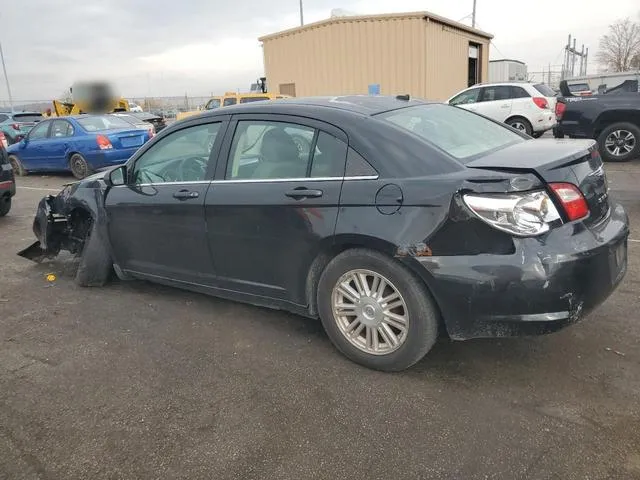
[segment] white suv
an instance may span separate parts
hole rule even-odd
[[[556,123],[555,109],[556,99],[556,94],[551,88],[544,84],[519,82],[504,82],[506,83],[479,84],[462,91],[448,100],[449,104],[476,112],[497,121],[503,122],[536,138],[554,127]]]

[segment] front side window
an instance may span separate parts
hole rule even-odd
[[[383,113],[379,117],[437,147],[463,163],[488,152],[526,141],[522,136],[497,123],[462,109],[440,104],[430,104],[400,109]]]
[[[223,99],[223,106],[228,106],[235,105],[237,102],[237,98],[235,97],[228,97]]]
[[[48,129],[51,122],[41,122],[30,131],[28,136],[29,140],[34,140],[43,139],[47,137]]]
[[[219,123],[206,124],[189,127],[176,131],[160,140],[152,146],[138,158],[133,168],[132,176],[134,184],[205,181],[212,152],[221,124]]]
[[[463,92],[451,99],[449,103],[452,105],[460,105],[476,103],[478,100],[480,90],[479,88],[475,88]]]
[[[60,138],[72,136],[74,132],[73,127],[69,122],[62,120],[56,120],[52,123],[50,136],[53,138]]]

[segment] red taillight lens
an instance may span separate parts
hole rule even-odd
[[[110,141],[106,136],[102,135],[97,135],[96,138],[97,143],[98,147],[102,150],[108,149],[112,149],[113,147]]]
[[[550,186],[562,205],[569,220],[572,221],[586,217],[589,213],[589,208],[585,199],[581,192],[575,185],[568,183],[551,183]]]
[[[548,109],[549,107],[547,99],[543,97],[533,97],[532,99],[537,106],[542,109]]]
[[[20,128],[19,124],[15,123],[10,126],[15,130],[20,130]]]
[[[565,103],[557,101],[555,108],[555,112],[556,118],[557,120],[561,120],[563,116],[566,109],[566,107]]]

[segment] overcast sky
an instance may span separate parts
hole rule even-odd
[[[239,89],[244,90],[263,73],[262,51],[257,40],[259,36],[299,25],[298,0],[181,0],[30,0],[26,3],[4,0],[0,12],[0,35],[14,100],[44,100],[57,97],[77,79],[105,78],[115,82],[122,94],[129,97],[180,95],[205,95]],[[595,54],[599,37],[614,20],[628,16],[639,19],[640,3],[636,0],[539,0],[535,1],[477,0],[477,27],[495,35],[490,58],[514,58],[527,62],[530,72],[562,63],[562,49],[570,32]],[[329,18],[332,9],[339,8],[360,14],[426,10],[465,23],[470,23],[472,0],[304,0],[305,23]],[[6,86],[0,83],[0,103],[7,100]],[[590,71],[596,71],[594,54],[590,64]]]

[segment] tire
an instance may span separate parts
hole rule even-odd
[[[71,155],[69,162],[69,167],[74,177],[78,179],[82,179],[91,174],[92,170],[85,158],[80,154],[75,154]]]
[[[109,254],[100,237],[97,231],[97,227],[93,223],[85,241],[84,246],[80,255],[80,260],[75,278],[75,283],[80,286],[85,287],[104,286],[109,279],[113,270],[113,264]]]
[[[626,162],[640,156],[640,127],[634,124],[626,122],[619,122],[606,127],[600,134],[597,139],[598,144],[601,156],[604,161],[613,162]],[[616,148],[620,153],[616,155]],[[608,145],[611,141],[614,143]]]
[[[514,128],[530,136],[534,133],[530,122],[526,119],[522,117],[513,117],[508,119],[505,123]]]
[[[553,130],[553,134],[554,138],[559,139],[564,139],[565,136],[563,132],[560,128],[556,127],[554,127]]]
[[[531,136],[535,139],[537,139],[543,136],[545,132],[533,132]]]
[[[371,369],[386,371],[398,371],[403,370],[415,364],[431,349],[438,337],[439,315],[432,299],[424,284],[400,263],[380,253],[364,249],[352,249],[337,255],[327,266],[321,275],[318,286],[317,295],[318,311],[325,330],[335,347],[351,360]],[[356,315],[336,316],[334,312],[334,300],[340,305],[350,301],[333,288],[339,283],[344,283],[355,270],[359,273],[377,275],[390,284],[379,294],[361,297],[360,304],[351,303],[354,312],[359,308],[358,325],[352,330],[359,333],[348,338],[344,330],[349,323],[356,324]],[[385,303],[377,302],[376,298],[389,298],[395,289],[398,299],[390,299],[386,305],[404,302],[401,307],[392,308],[388,311],[401,318],[403,312],[407,320],[404,334],[394,326],[391,330],[399,344],[393,348],[388,332],[391,327],[389,324],[360,328],[360,324],[368,321],[375,323],[385,307]],[[375,344],[381,349],[373,354],[366,344],[374,337],[372,332],[375,327]],[[375,284],[374,278],[368,278],[367,285],[372,291]],[[370,337],[365,334],[369,328],[372,333]]]
[[[8,214],[11,209],[12,204],[12,200],[11,196],[7,195],[3,195],[5,196],[0,197],[0,217],[3,217]]]
[[[22,176],[26,176],[28,173],[24,168],[21,163],[17,156],[11,155],[9,155],[9,161],[11,165],[15,175]]]

